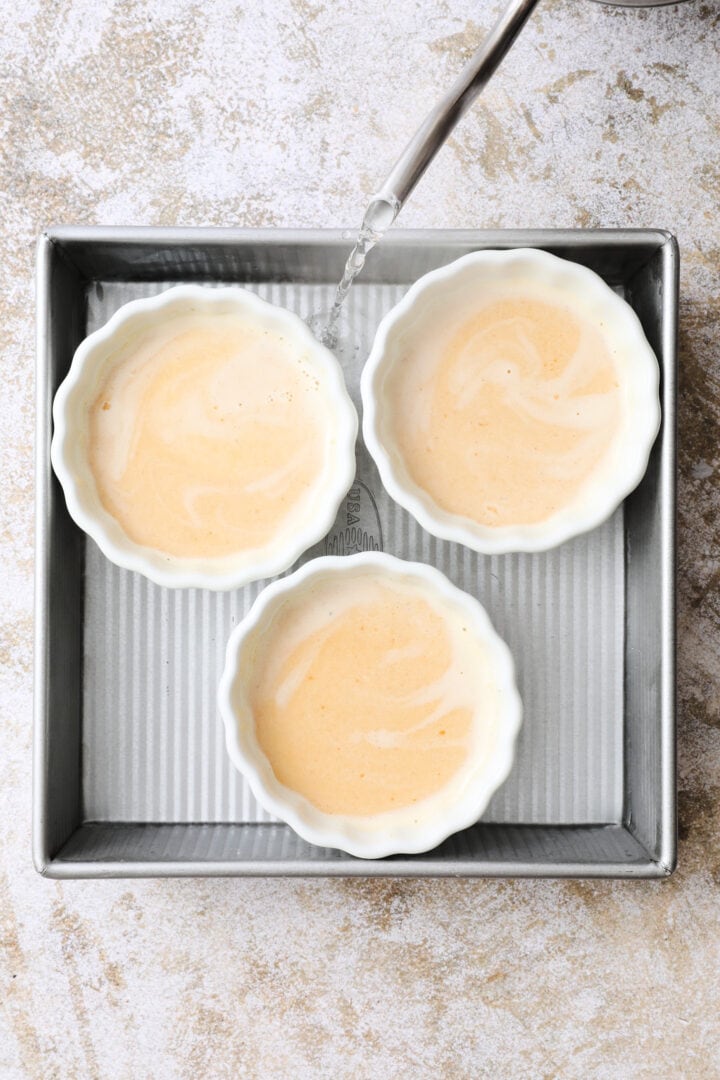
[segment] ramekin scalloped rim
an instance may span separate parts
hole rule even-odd
[[[468,254],[418,279],[399,303],[382,319],[360,380],[363,411],[363,439],[378,468],[384,486],[393,499],[409,511],[422,527],[437,537],[460,543],[483,554],[544,551],[603,524],[642,480],[661,422],[658,361],[632,308],[591,269],[540,249],[519,248],[504,250],[480,250]],[[584,497],[565,507],[546,521],[531,525],[483,526],[471,519],[444,510],[408,476],[399,454],[387,448],[381,434],[382,390],[385,375],[392,361],[386,361],[394,334],[401,332],[418,308],[429,296],[435,301],[444,288],[451,290],[460,276],[477,272],[477,267],[491,271],[538,272],[545,284],[571,279],[584,304],[614,320],[613,340],[619,342],[635,365],[637,376],[630,387],[626,377],[623,384],[625,423],[608,456],[606,471],[610,477],[593,500],[591,489],[601,488],[595,478],[584,492]]]
[[[68,511],[75,522],[98,546],[106,557],[120,567],[140,573],[160,586],[226,590],[281,573],[289,568],[301,554],[326,535],[333,524],[341,502],[352,483],[356,469],[355,452],[359,418],[348,394],[339,362],[331,352],[317,340],[304,322],[294,313],[270,303],[238,286],[180,285],[151,297],[130,301],[117,310],[105,325],[85,338],[76,350],[69,371],[56,393],[53,404],[54,431],[51,446],[51,463],[64,491]],[[195,309],[216,310],[220,308],[247,311],[266,325],[293,336],[311,356],[322,377],[336,425],[327,457],[333,471],[324,487],[322,504],[308,514],[307,526],[288,535],[273,545],[264,558],[247,559],[246,553],[205,559],[179,558],[133,542],[100,502],[83,443],[87,432],[87,411],[115,342],[123,340],[178,313]]]
[[[522,705],[515,681],[515,668],[510,650],[496,632],[480,602],[454,585],[438,570],[426,564],[405,561],[380,552],[365,552],[348,556],[324,556],[310,561],[294,572],[266,587],[228,640],[225,665],[219,685],[218,702],[224,726],[227,751],[234,766],[247,780],[256,799],[269,813],[289,824],[302,839],[319,846],[336,848],[359,858],[375,859],[398,853],[415,854],[433,849],[451,835],[476,823],[513,766],[515,742],[522,723]],[[375,568],[385,573],[418,579],[459,607],[471,622],[474,631],[492,653],[493,670],[502,696],[503,710],[497,745],[491,758],[482,765],[483,775],[474,777],[474,783],[467,782],[460,796],[443,813],[420,822],[410,820],[418,808],[407,807],[372,817],[328,814],[317,809],[302,796],[280,784],[255,738],[251,708],[243,697],[240,670],[243,649],[265,619],[271,619],[287,595],[301,589],[314,578],[330,574],[347,573],[362,567]]]

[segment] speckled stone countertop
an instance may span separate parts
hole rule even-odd
[[[4,0],[1,37],[0,186],[2,212],[0,498],[2,556],[0,920],[0,1077],[13,1078],[289,1078],[720,1077],[720,105],[720,7],[702,0],[651,12],[610,11],[585,0],[545,0],[496,77],[421,184],[401,219],[404,226],[661,226],[677,232],[682,254],[679,570],[679,870],[669,881],[652,883],[220,880],[53,882],[37,876],[30,860],[30,757],[32,678],[34,243],[42,225],[66,223],[355,227],[368,197],[423,114],[491,24],[501,0],[220,0],[210,5],[188,0]]]

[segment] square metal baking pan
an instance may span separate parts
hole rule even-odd
[[[226,758],[214,697],[226,638],[261,586],[225,594],[163,589],[111,565],[71,521],[49,461],[52,398],[78,343],[128,299],[148,295],[179,282],[238,283],[305,316],[328,308],[352,238],[340,232],[55,228],[40,236],[38,261],[37,514],[34,859],[39,872],[54,877],[203,875],[288,875],[665,877],[673,871],[676,855],[675,793],[674,608],[675,424],[678,253],[674,237],[656,230],[392,232],[374,252],[347,302],[339,353],[356,404],[360,370],[380,318],[421,274],[477,248],[539,247],[590,266],[632,304],[661,363],[663,422],[644,481],[607,524],[548,553],[487,558],[430,537],[385,494],[363,446],[358,447],[358,477],[328,538],[307,555],[375,548],[433,563],[482,601],[516,657],[525,717],[512,774],[490,804],[481,822],[426,854],[365,861],[308,845],[261,810]]]

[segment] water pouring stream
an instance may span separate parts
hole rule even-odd
[[[363,268],[367,255],[380,240],[395,219],[400,208],[399,202],[383,197],[374,197],[368,206],[354,246],[347,260],[342,277],[337,287],[333,304],[329,314],[313,315],[309,321],[309,325],[320,341],[329,348],[334,348],[337,341],[337,324],[344,302],[355,279]]]

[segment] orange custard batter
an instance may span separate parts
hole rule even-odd
[[[322,482],[327,452],[328,407],[313,369],[296,344],[236,313],[196,313],[176,317],[127,341],[112,359],[112,366],[90,410],[89,459],[101,501],[132,541],[179,558],[221,557],[261,548],[308,517],[308,500]]]
[[[411,806],[455,783],[462,786],[461,771],[472,751],[474,766],[494,748],[499,714],[499,698],[485,644],[474,635],[465,615],[419,582],[400,581],[378,572],[360,571],[354,574],[328,575],[285,600],[263,633],[256,638],[245,662],[249,704],[259,745],[279,781],[328,814],[373,815]]]
[[[479,299],[461,292],[450,309],[428,311],[404,336],[402,351],[393,362],[385,384],[388,437],[397,447],[410,479],[445,510],[487,526],[511,526],[545,521],[573,500],[590,479],[611,446],[621,420],[621,400],[615,361],[600,327],[554,298],[536,294],[530,288]]]

